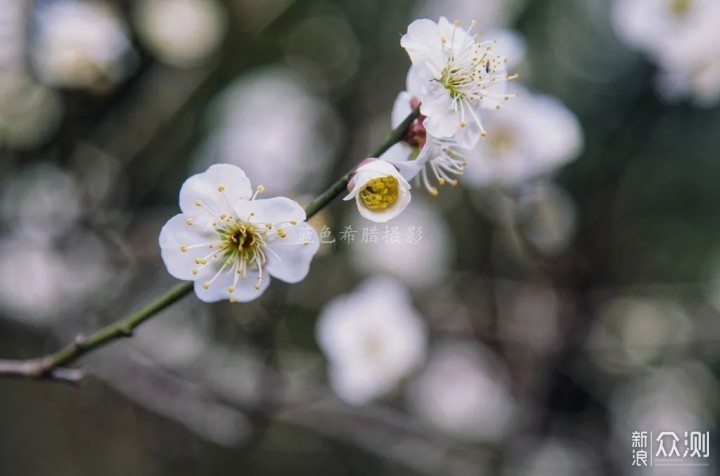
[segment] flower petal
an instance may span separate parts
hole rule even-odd
[[[411,106],[412,95],[407,92],[400,92],[394,103],[391,118],[391,124],[393,128],[398,127],[413,110]]]
[[[163,227],[159,236],[159,244],[161,248],[161,256],[169,273],[175,278],[183,280],[194,280],[206,275],[208,266],[198,266],[195,260],[205,258],[212,250],[208,244],[217,240],[217,235],[212,231],[194,224],[188,226],[189,215],[179,214],[169,220]],[[181,247],[187,247],[185,252]],[[195,246],[201,244],[207,244],[203,246]],[[193,274],[194,269],[197,273]]]
[[[234,204],[234,211],[237,217],[242,220],[248,220],[255,223],[276,223],[293,221],[302,222],[307,218],[304,209],[296,202],[290,199],[283,197],[275,197],[268,199],[258,199],[250,201],[239,201]]]
[[[217,164],[212,166],[205,172],[189,177],[182,186],[180,193],[180,209],[187,214],[196,214],[198,209],[197,201],[210,209],[213,214],[228,213],[233,212],[229,208],[235,202],[242,199],[249,199],[253,194],[249,180],[241,168],[226,164]]]
[[[407,33],[401,39],[401,46],[407,50],[412,62],[415,66],[419,67],[418,72],[421,76],[426,76],[428,69],[433,72],[433,77],[438,77],[444,66],[445,60],[445,56],[443,52],[443,45],[438,26],[435,22],[427,19],[420,19],[413,22],[409,25]],[[426,77],[422,79],[432,79]]]
[[[246,302],[251,301],[261,296],[265,291],[269,285],[271,280],[268,274],[264,273],[258,289],[254,287],[257,282],[259,273],[257,269],[248,271],[245,280],[241,275],[235,284],[233,294],[227,289],[232,286],[235,279],[235,272],[229,268],[225,270],[205,289],[204,284],[208,281],[200,280],[195,281],[194,288],[195,292],[199,299],[205,302],[215,302],[223,300],[230,300],[232,296],[238,302]]]
[[[286,238],[280,238],[267,245],[269,251],[268,256],[267,269],[271,275],[288,283],[297,283],[306,277],[313,257],[319,248],[320,242],[318,235],[314,228],[305,222],[301,222],[284,228],[287,234]]]

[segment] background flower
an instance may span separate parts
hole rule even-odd
[[[365,283],[351,294],[339,297],[326,305],[317,324],[317,339],[329,361],[330,382],[338,396],[349,403],[361,405],[390,392],[424,360],[426,341],[426,331],[422,320],[413,308],[407,293],[401,285],[387,278],[375,278]]]
[[[64,87],[103,90],[111,87],[125,77],[129,70],[133,56],[132,48],[124,22],[115,9],[109,4],[102,1],[58,0],[43,3],[36,12],[37,20],[37,36],[33,43],[33,58],[36,70],[43,81],[50,85]]]

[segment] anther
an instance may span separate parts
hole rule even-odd
[[[210,283],[206,282],[202,284],[202,287],[207,290],[208,288],[209,290]]]
[[[191,219],[187,219],[186,222],[188,226],[191,226],[193,224],[193,220]]]
[[[180,251],[182,252],[186,252],[188,248],[187,245],[181,245],[180,247]]]
[[[202,206],[202,202],[201,200],[197,200],[193,203],[195,203],[195,205],[199,207]]]
[[[225,189],[226,188],[222,185],[218,185],[217,189],[219,192],[223,192]]]

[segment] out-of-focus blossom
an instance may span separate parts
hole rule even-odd
[[[416,199],[404,212],[389,225],[379,227],[355,214],[354,229],[358,230],[357,242],[349,246],[350,258],[355,267],[369,276],[379,274],[389,275],[410,286],[423,288],[437,283],[447,276],[449,266],[453,256],[452,237],[443,218],[421,199]]]
[[[57,322],[62,314],[87,300],[110,279],[106,253],[101,243],[92,234],[78,237],[61,249],[48,242],[20,236],[10,236],[0,242],[0,260],[3,264],[0,268],[0,308],[7,312],[9,316],[27,323],[46,324]]]
[[[78,185],[69,175],[53,166],[42,164],[26,168],[21,174],[10,177],[3,185],[3,192],[0,198],[0,222],[7,231],[0,241],[0,306],[10,317],[27,322],[46,324],[57,322],[66,311],[90,304],[98,290],[117,277],[109,271],[110,265],[105,246],[93,233],[81,230],[78,224],[82,211]]]
[[[184,67],[192,66],[202,63],[218,48],[227,30],[227,18],[220,4],[215,0],[144,0],[137,4],[134,16],[139,35],[147,47],[162,61],[173,66]]]
[[[235,166],[223,164],[210,167],[207,172],[195,175],[186,180],[180,192],[180,207],[182,212],[169,220],[161,231],[159,239],[163,259],[170,274],[179,279],[194,281],[196,295],[206,303],[227,299],[231,302],[245,302],[258,298],[270,284],[270,276],[292,283],[299,282],[307,275],[311,261],[320,244],[317,234],[305,221],[305,212],[299,204],[287,198],[255,199],[264,188],[259,186],[254,194],[243,170]]]
[[[575,205],[566,191],[549,181],[540,181],[529,185],[522,190],[516,212],[521,228],[520,232],[540,251],[547,254],[554,254],[564,249],[572,238],[576,230],[577,222]]]
[[[71,176],[51,165],[43,164],[26,168],[23,172],[7,182],[0,199],[0,214],[4,222],[13,224],[13,230],[36,240],[49,242],[72,229],[81,213],[81,199],[77,183]]]
[[[671,349],[679,349],[688,344],[691,328],[691,324],[681,305],[667,299],[653,299],[645,297],[620,297],[608,301],[601,306],[597,321],[588,340],[588,351],[593,361],[606,372],[615,373],[632,371],[651,363]]]
[[[372,278],[351,294],[335,298],[324,307],[316,329],[318,342],[328,359],[331,385],[340,398],[352,404],[361,405],[392,391],[423,361],[426,350],[426,329],[423,321],[412,306],[406,290],[397,282],[388,278]]]
[[[100,91],[108,89],[123,79],[128,74],[135,58],[125,25],[118,13],[111,5],[103,1],[55,0],[41,5],[37,11],[37,30],[32,49],[32,57],[36,71],[42,81],[49,85],[72,88],[82,88]]]
[[[467,342],[445,342],[432,351],[429,364],[411,388],[410,401],[413,407],[426,419],[438,427],[455,435],[473,440],[494,441],[501,439],[508,429],[513,411],[512,399],[509,393],[500,368],[479,348],[479,344]]]
[[[62,105],[56,93],[24,75],[9,74],[0,76],[0,130],[0,147],[6,147],[12,149],[20,149],[29,148],[41,144],[56,130],[62,114]]]
[[[348,185],[349,194],[343,200],[356,200],[359,213],[364,217],[372,221],[384,223],[400,215],[411,201],[410,186],[395,166],[385,161],[371,158],[363,161],[354,174]]]
[[[418,98],[421,102],[421,112],[425,117],[424,126],[432,136],[443,139],[454,139],[460,147],[472,148],[485,132],[480,116],[482,108],[500,109],[503,102],[512,96],[504,92],[507,80],[513,78],[506,73],[506,58],[495,53],[492,41],[478,41],[478,34],[472,31],[477,24],[474,20],[469,30],[461,29],[459,22],[450,23],[444,16],[436,23],[427,19],[417,20],[410,24],[407,33],[401,38],[401,45],[407,50],[421,84],[421,91]]]
[[[200,150],[196,160],[196,168],[203,169],[214,163],[228,163],[240,166],[257,181],[264,184],[269,193],[291,196],[313,192],[315,188],[322,185],[327,173],[327,165],[339,143],[340,123],[329,104],[309,94],[294,75],[284,69],[272,68],[253,73],[240,79],[223,92],[214,102],[210,124],[214,131]]]
[[[715,0],[615,0],[612,16],[615,29],[619,37],[631,46],[644,52],[659,64],[661,71],[658,82],[660,91],[670,99],[691,96],[699,106],[711,106],[717,104],[720,99],[720,34],[717,27],[720,22],[720,3]]]
[[[445,16],[451,19],[474,18],[482,20],[483,29],[493,29],[507,26],[514,18],[524,4],[524,0],[423,0],[419,3],[416,14],[417,17],[434,18]]]
[[[471,185],[477,187],[492,185],[517,186],[530,179],[552,172],[558,167],[576,158],[582,147],[583,139],[581,126],[575,116],[558,100],[552,97],[535,94],[522,89],[512,105],[487,117],[488,137],[478,143],[477,147],[468,154],[468,166],[465,170],[465,181]]]

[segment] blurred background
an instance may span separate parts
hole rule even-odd
[[[521,93],[503,111],[487,113],[488,138],[472,153],[459,187],[442,187],[437,198],[415,189],[409,209],[388,227],[361,221],[354,206],[338,200],[312,221],[325,240],[305,281],[290,287],[276,280],[262,299],[244,305],[204,304],[191,295],[142,326],[135,335],[92,354],[81,362],[91,374],[80,389],[49,382],[0,381],[0,474],[5,475],[527,475],[717,475],[720,341],[720,66],[718,0],[392,0],[3,0],[0,6],[0,358],[24,359],[42,355],[147,303],[174,284],[161,262],[157,238],[161,226],[178,211],[177,195],[184,178],[219,162],[238,164],[269,196],[284,195],[305,203],[372,150],[388,133],[393,102],[404,86],[409,61],[398,41],[414,18],[477,20],[485,38],[497,38],[520,80],[512,86]],[[710,466],[634,468],[631,432],[710,431]]]

